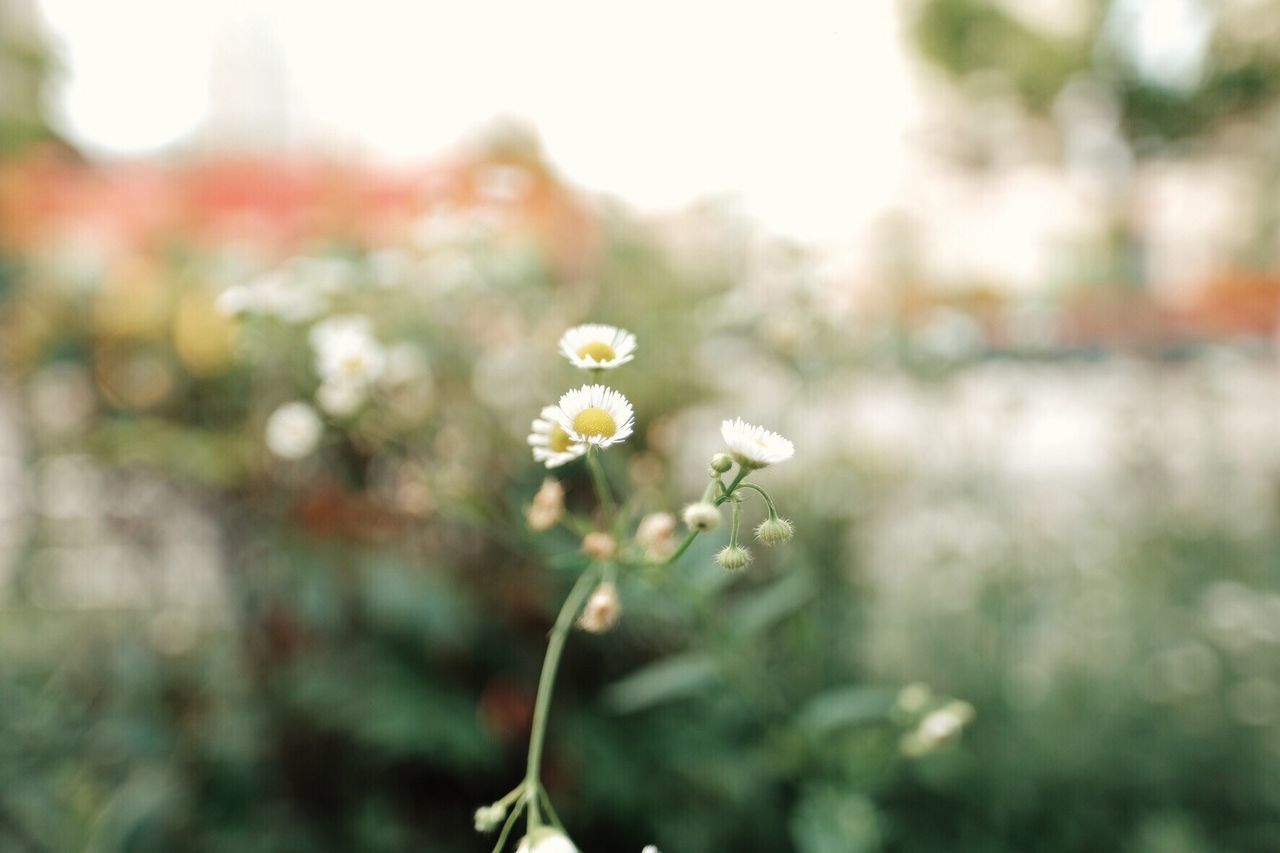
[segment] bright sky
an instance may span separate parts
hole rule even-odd
[[[795,0],[761,3],[658,0],[628,5],[587,0],[326,3],[315,0],[37,0],[68,73],[55,108],[62,128],[86,148],[104,154],[145,155],[210,132],[324,147],[402,162],[429,161],[500,116],[524,119],[537,128],[553,161],[576,183],[622,197],[646,211],[678,207],[710,194],[735,194],[766,226],[823,243],[848,239],[895,195],[905,166],[902,138],[914,105],[894,1]]]

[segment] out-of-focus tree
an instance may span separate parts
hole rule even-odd
[[[57,138],[44,118],[43,101],[43,86],[53,67],[53,61],[37,27],[34,6],[29,0],[0,0],[0,157],[12,155],[32,143]]]
[[[1229,162],[1256,190],[1239,199],[1251,218],[1252,237],[1240,260],[1249,266],[1269,268],[1277,261],[1272,237],[1278,216],[1273,191],[1280,181],[1274,150],[1280,134],[1280,3],[1269,0],[1210,2],[1203,0],[1087,0],[1017,3],[994,0],[918,0],[908,5],[911,39],[926,63],[942,72],[972,109],[946,129],[945,154],[968,171],[998,170],[1012,154],[1056,158],[1072,177],[1084,180],[1105,197],[1110,237],[1101,248],[1095,277],[1113,284],[1145,284],[1144,245],[1133,197],[1136,179],[1148,163]]]

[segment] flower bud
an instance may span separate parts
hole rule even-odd
[[[716,557],[717,563],[727,571],[738,571],[744,569],[750,563],[751,555],[747,549],[736,545],[730,545],[721,550]]]
[[[713,504],[705,500],[688,505],[683,512],[683,520],[690,529],[702,532],[707,532],[713,530],[719,526],[721,519],[720,510]]]
[[[516,853],[579,853],[578,848],[562,833],[547,826],[534,831],[523,838],[517,848]]]
[[[710,461],[710,469],[717,474],[722,474],[728,472],[734,463],[732,457],[728,454],[721,452],[714,455]]]
[[[538,532],[552,528],[563,516],[565,511],[564,499],[565,495],[563,486],[554,478],[546,478],[534,497],[531,506],[526,509],[526,521],[530,530]]]
[[[794,532],[793,526],[790,522],[775,515],[772,515],[756,528],[755,533],[758,540],[768,546],[787,542],[793,538]]]
[[[648,514],[639,524],[635,537],[636,543],[644,549],[646,558],[652,561],[662,560],[671,556],[675,549],[674,535],[676,526],[676,519],[672,514],[664,512]]]
[[[607,581],[598,585],[591,594],[578,621],[578,626],[591,633],[604,633],[612,629],[618,621],[621,611],[620,599],[613,583]]]
[[[502,801],[493,804],[480,807],[474,812],[475,831],[483,833],[492,831],[507,817],[507,807]]]
[[[597,531],[586,534],[582,540],[581,548],[584,553],[594,560],[608,560],[615,556],[617,549],[616,540],[608,533]]]

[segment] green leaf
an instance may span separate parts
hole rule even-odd
[[[796,716],[796,723],[803,730],[815,735],[824,735],[843,727],[883,721],[888,718],[897,700],[899,689],[890,687],[850,685],[830,689],[819,694],[809,701]]]
[[[666,658],[644,667],[609,687],[604,694],[605,702],[619,713],[632,713],[665,702],[687,697],[714,680],[719,671],[714,659],[704,653],[689,653]]]

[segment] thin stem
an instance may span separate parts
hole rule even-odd
[[[732,513],[732,520],[730,538],[730,547],[738,546],[738,538],[740,529],[742,509],[742,504],[738,501],[734,501]]]
[[[742,483],[740,488],[749,488],[759,493],[766,503],[771,517],[776,517],[777,513],[773,503],[770,497],[764,489],[752,483]]]
[[[739,470],[735,477],[725,489],[724,493],[714,500],[714,505],[719,506],[731,498],[734,492],[740,485],[751,486],[758,489],[750,484],[743,484],[742,481],[750,471],[740,466]],[[675,562],[686,552],[701,531],[691,530],[672,555],[661,565],[669,565]]]
[[[530,833],[541,825],[541,817],[537,795],[540,777],[540,769],[549,707],[561,654],[574,619],[591,589],[596,577],[597,571],[595,566],[590,566],[582,573],[565,600],[551,632],[540,678],[534,711],[524,786],[528,794],[529,820],[528,824]]]
[[[539,784],[539,791],[541,802],[545,807],[553,825],[562,832],[567,832],[552,803],[549,794],[543,785]]]
[[[598,448],[590,446],[587,453],[587,463],[592,477],[598,500],[602,508],[609,517],[615,513],[615,503],[602,465],[598,456]]]
[[[679,559],[688,549],[694,540],[698,535],[700,531],[696,530],[691,530],[674,553],[665,561],[664,565],[669,565]]]
[[[521,812],[526,802],[523,793],[503,826],[493,849],[493,853],[501,853],[506,843],[507,839]]]
[[[716,499],[715,505],[719,506],[731,498],[735,490],[737,489],[749,472],[747,468],[740,467],[738,472],[733,480],[725,490],[725,493]]]

